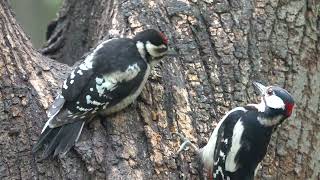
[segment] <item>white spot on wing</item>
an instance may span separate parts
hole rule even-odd
[[[92,104],[98,106],[102,105],[103,103],[93,100],[91,100],[91,96],[90,95],[86,95],[86,98],[87,104]]]
[[[91,66],[90,64],[87,68],[87,65],[84,63],[82,64],[78,67],[82,70],[89,70],[89,66],[90,68]]]
[[[80,75],[83,75],[83,72],[80,70],[79,70],[76,72]]]
[[[75,74],[73,70],[70,75],[70,77],[72,80],[75,76]]]
[[[91,108],[85,108],[78,106],[76,106],[77,109],[81,111],[89,111],[93,109]]]
[[[103,80],[102,78],[96,77],[96,83],[98,84],[102,84]]]
[[[223,161],[225,159],[225,155],[224,152],[223,152],[220,150],[219,156],[223,158]]]
[[[107,109],[106,108],[109,103],[106,103],[103,107],[103,109]]]
[[[81,63],[79,67],[80,70],[84,70],[85,71],[91,69],[93,64],[93,60],[94,58],[95,52],[93,52],[89,55],[88,55],[84,61],[84,62]]]
[[[91,96],[90,95],[86,95],[86,98],[87,104],[92,104],[90,103],[91,101]]]
[[[73,84],[74,82],[74,80],[70,80],[70,84]]]
[[[128,81],[136,77],[139,72],[140,72],[140,68],[136,62],[135,64],[131,65],[130,64],[124,74],[122,72],[123,80]]]
[[[235,172],[239,167],[235,159],[236,156],[241,147],[241,139],[244,129],[243,123],[240,118],[236,124],[235,125],[233,130],[232,143],[229,153],[227,155],[225,166],[226,171]]]
[[[111,91],[115,89],[116,88],[118,83],[125,81],[129,81],[136,77],[137,75],[140,71],[141,70],[137,63],[134,64],[130,65],[129,65],[125,71],[123,72],[118,71],[108,74],[104,75],[103,78],[96,78],[96,88],[99,95],[100,96],[102,96],[103,95],[105,90]]]
[[[67,78],[64,82],[63,87],[65,89],[69,88],[68,87],[67,82]]]
[[[90,88],[90,91],[93,91],[93,88]]]
[[[104,93],[105,89],[112,90],[115,88],[115,84],[111,83],[110,78],[109,79],[105,79],[105,82],[99,85],[100,84],[96,84],[96,88],[99,95],[100,96],[102,96]]]
[[[110,39],[105,41],[104,41],[97,46],[93,51],[93,52],[88,55],[85,59],[83,63],[81,63],[80,67],[79,65],[80,70],[88,70],[92,68],[93,62],[94,57],[99,49],[101,49],[104,45],[105,44],[114,39]]]

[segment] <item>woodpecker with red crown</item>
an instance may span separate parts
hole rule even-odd
[[[65,155],[79,138],[84,125],[88,121],[99,114],[107,115],[122,110],[135,100],[142,90],[149,76],[151,69],[157,62],[168,54],[168,39],[164,34],[153,29],[149,29],[141,32],[131,39],[127,38],[118,38],[107,40],[99,44],[70,74],[64,82],[61,93],[55,100],[47,112],[48,118],[37,143],[33,148],[33,152],[36,152],[44,146],[43,158],[47,158],[51,155],[55,156],[59,154]]]
[[[267,151],[267,148],[272,134],[277,127],[286,119],[291,116],[294,105],[293,97],[284,89],[277,86],[265,86],[257,82],[253,83],[262,95],[260,104],[249,104],[243,107],[237,107],[228,112],[217,125],[212,134],[207,145],[200,149],[199,149],[187,139],[178,133],[175,134],[179,135],[185,142],[180,146],[179,153],[188,146],[191,145],[197,151],[201,165],[207,171],[209,179],[220,180],[253,180],[258,165],[263,159]]]

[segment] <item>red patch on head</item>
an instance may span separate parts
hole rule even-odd
[[[288,117],[291,116],[294,105],[293,103],[287,103],[285,104],[286,114]]]
[[[161,32],[159,32],[160,35],[162,39],[164,44],[167,45],[168,43],[168,38]]]

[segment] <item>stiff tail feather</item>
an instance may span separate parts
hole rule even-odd
[[[54,157],[59,154],[65,155],[75,143],[78,139],[80,136],[82,130],[85,123],[85,121],[84,121],[79,120],[72,123],[66,124],[62,126],[53,128],[47,127],[46,128],[42,133],[36,145],[33,147],[32,152],[34,153],[38,151],[42,146],[45,146],[42,159],[45,159],[49,157],[49,156],[53,154],[53,158]]]

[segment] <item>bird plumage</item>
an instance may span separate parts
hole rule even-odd
[[[214,153],[209,155],[213,156],[212,161],[211,173],[213,178],[219,180],[230,178],[231,180],[242,179],[246,179],[247,177],[251,177],[258,164],[263,158],[266,152],[273,129],[272,127],[265,127],[256,120],[258,116],[259,112],[253,108],[240,107],[228,114],[216,131],[214,131],[217,137],[216,140],[202,148],[200,152],[204,153],[206,151],[214,149]]]
[[[258,89],[262,95],[260,104],[249,104],[243,107],[238,107],[231,110],[223,117],[214,130],[206,146],[200,149],[196,148],[198,154],[202,165],[207,171],[209,178],[213,178],[215,180],[250,180],[254,179],[254,174],[258,165],[262,160],[266,154],[268,145],[272,134],[279,124],[280,124],[291,115],[294,104],[292,96],[285,90],[276,86],[270,86],[266,87],[259,83],[255,82],[254,84]],[[180,146],[179,152],[186,146],[191,144],[189,140],[185,140],[186,143]]]
[[[48,111],[48,120],[43,129],[39,141],[33,148],[33,152],[38,151],[42,146],[47,145],[43,155],[45,159],[52,154],[55,156],[59,154],[65,154],[72,147],[79,137],[85,122],[91,119],[98,113],[106,115],[119,111],[129,105],[140,93],[150,73],[151,68],[150,63],[158,59],[147,51],[154,51],[158,48],[162,49],[164,46],[167,50],[167,40],[162,37],[163,35],[154,30],[147,30],[140,33],[132,39],[126,38],[111,39],[103,42],[96,47],[70,74],[63,84],[61,94],[59,94]],[[156,43],[152,50],[148,49],[146,44],[152,42]],[[164,56],[167,51],[159,52],[159,56]]]

